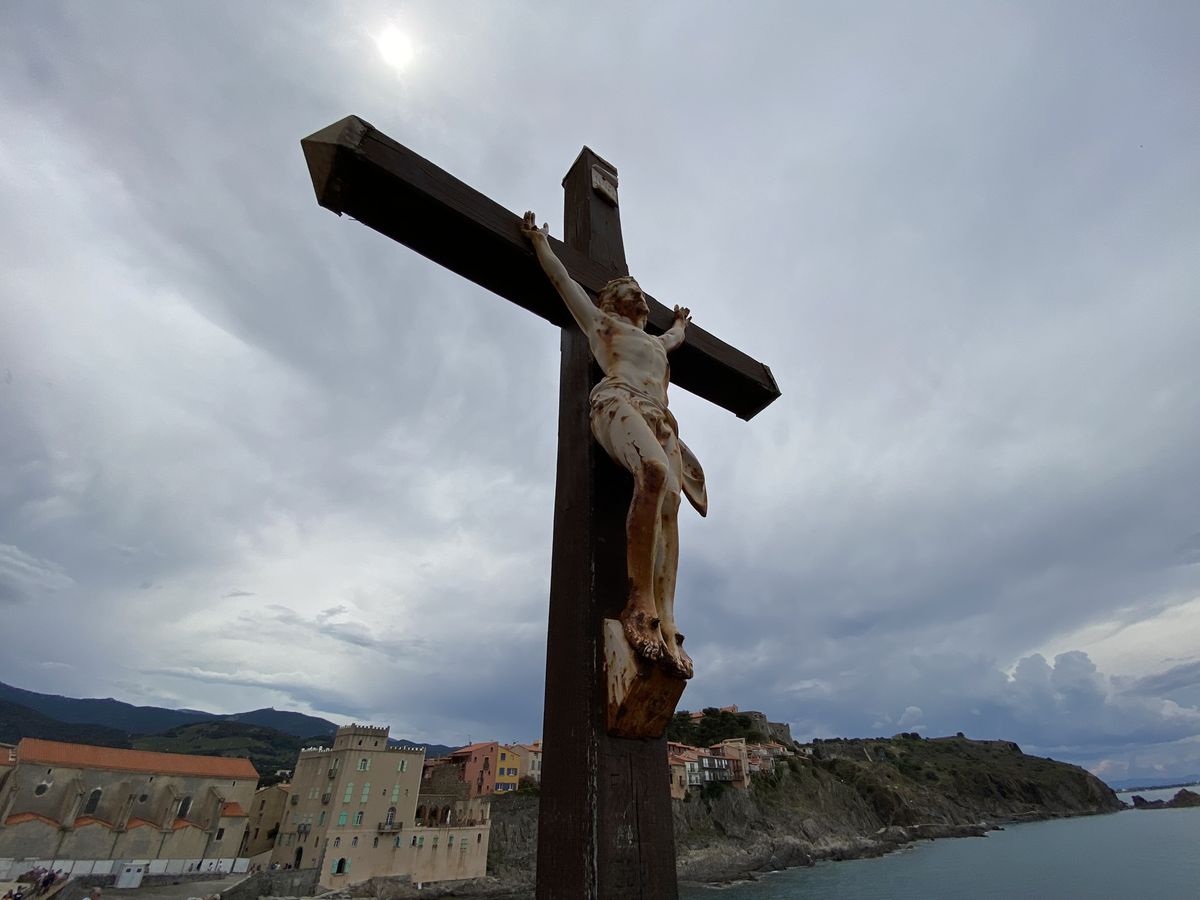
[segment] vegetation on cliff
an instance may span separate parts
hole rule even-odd
[[[699,747],[707,747],[726,739],[744,738],[750,742],[767,742],[771,737],[754,727],[753,721],[749,716],[715,708],[705,708],[699,718],[693,718],[691,713],[685,710],[677,711],[668,726],[667,740]]]

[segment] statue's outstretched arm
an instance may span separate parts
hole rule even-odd
[[[659,337],[666,351],[671,352],[684,342],[686,328],[690,321],[690,310],[679,306],[674,306],[674,321],[671,327]]]
[[[530,240],[543,270],[566,304],[570,312],[583,331],[590,336],[597,326],[602,315],[581,286],[570,277],[565,267],[551,249],[548,239],[548,225],[540,229],[536,226],[536,218],[533,212],[526,212],[521,230]]]

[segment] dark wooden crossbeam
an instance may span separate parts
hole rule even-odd
[[[562,301],[541,270],[520,227],[522,219],[353,115],[302,139],[302,146],[320,205],[340,215],[344,213],[562,328],[576,328]],[[769,368],[693,324],[688,327],[685,344],[671,354],[672,382],[748,421],[780,395]],[[612,278],[622,274],[551,238],[554,250],[575,280],[594,295]],[[672,324],[672,310],[647,295],[650,308],[649,332],[660,333]]]

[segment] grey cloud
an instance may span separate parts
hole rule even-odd
[[[0,540],[75,579],[43,594],[45,614],[93,633],[62,633],[65,659],[87,650],[127,609],[153,600],[143,644],[88,668],[91,682],[124,685],[122,667],[169,670],[148,657],[184,628],[205,635],[170,688],[189,703],[239,704],[277,695],[259,666],[239,681],[210,678],[252,642],[291,641],[298,654],[342,664],[285,688],[295,703],[401,721],[415,734],[513,729],[531,738],[539,723],[555,446],[557,338],[552,329],[360,226],[315,207],[298,138],[354,111],[511,209],[538,208],[559,232],[559,176],[585,141],[621,166],[626,247],[632,268],[659,298],[692,306],[697,322],[771,364],[785,395],[748,426],[677,392],[671,403],[710,477],[711,517],[685,524],[678,614],[699,669],[684,704],[756,706],[812,732],[857,733],[922,712],[920,724],[1090,752],[1143,740],[1179,750],[1199,700],[1186,665],[1133,683],[1069,653],[1050,663],[1030,654],[1085,626],[1151,625],[1198,594],[1195,447],[1200,443],[1195,178],[1190,86],[1200,77],[1189,41],[1200,21],[1192,8],[1090,15],[1081,7],[914,9],[755,5],[737,19],[687,6],[625,7],[583,30],[569,6],[522,14],[481,3],[451,24],[436,3],[404,8],[425,52],[410,73],[382,72],[366,33],[396,12],[382,3],[295,12],[284,4],[15,5],[0,36],[5,118],[15,124],[0,152],[13,214],[0,223],[4,374],[0,393]],[[413,563],[405,572],[322,545],[347,530]],[[405,682],[392,696],[343,664],[358,652]],[[285,569],[316,558],[336,586],[289,583]],[[532,95],[515,58],[557,73]],[[17,681],[36,661],[14,647],[0,677]],[[578,105],[603,69],[613,103]],[[45,688],[80,691],[79,673],[47,670]],[[462,635],[455,616],[491,621],[490,634]],[[658,49],[668,41],[678,52],[667,68]],[[401,595],[412,618],[388,615]]]
[[[35,557],[12,545],[0,544],[0,602],[15,603],[41,598],[46,593],[63,590],[73,585],[71,577],[55,562]]]

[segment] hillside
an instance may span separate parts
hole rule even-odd
[[[818,859],[842,859],[878,855],[920,838],[975,835],[1007,822],[1115,812],[1123,805],[1102,781],[1076,766],[1022,754],[1015,744],[952,738],[929,740],[911,736],[888,739],[831,741],[816,746],[822,758],[795,757],[780,765],[773,776],[756,777],[748,791],[724,788],[684,801],[672,801],[679,874],[682,880],[704,882],[737,878],[766,869],[809,864]],[[488,870],[514,891],[531,885],[536,858],[537,798],[515,793],[493,801]]]
[[[61,722],[19,704],[0,700],[0,743],[16,743],[23,737],[38,738],[48,740],[82,743],[128,749],[132,747],[128,734],[120,730],[98,725],[74,724]]]
[[[211,721],[180,726],[156,735],[133,735],[135,749],[215,756],[248,757],[260,775],[260,784],[270,784],[277,780],[273,775],[277,770],[294,768],[300,749],[327,741],[324,736],[301,738],[267,727],[231,721]]]

